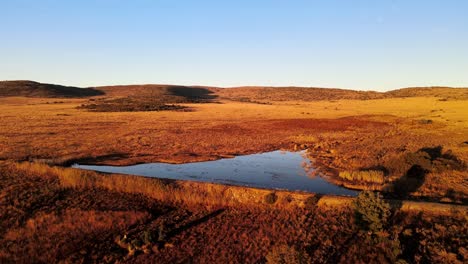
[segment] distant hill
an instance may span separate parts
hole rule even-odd
[[[252,87],[246,86],[244,87],[237,87],[217,90],[217,94],[222,98],[234,100],[247,101],[286,101],[290,100],[295,101],[307,101],[328,100],[351,99],[376,99],[385,97],[382,93],[371,91],[359,91],[333,88],[297,87]]]
[[[144,111],[182,110],[187,108],[184,106],[174,104],[187,103],[202,103],[209,102],[213,99],[217,98],[213,91],[203,87],[194,87],[170,85],[124,85],[122,86],[114,86],[96,87],[96,89],[106,94],[106,97],[95,100],[91,100],[87,103],[80,106],[80,108],[99,112],[121,112]]]
[[[246,86],[244,87],[236,87],[216,90],[216,95],[223,99],[243,101],[307,101],[330,100],[348,99],[353,100],[362,100],[392,98],[415,97],[436,97],[454,100],[468,99],[468,88],[434,87],[415,87],[398,89],[386,92],[366,91],[360,91],[343,89],[331,88],[301,87],[268,87]]]
[[[129,85],[107,86],[95,87],[95,89],[104,93],[110,97],[147,97],[156,98],[168,102],[173,103],[188,102],[208,100],[216,98],[215,92],[219,89],[215,88],[211,89],[202,86],[198,87],[171,85],[166,85],[149,84],[145,85]]]
[[[386,92],[366,91],[360,91],[344,89],[332,88],[302,87],[276,87],[254,86],[248,86],[225,88],[202,86],[187,86],[165,85],[157,85],[150,84],[146,85],[125,85],[96,87],[95,89],[105,92],[107,96],[150,96],[148,95],[163,97],[174,100],[174,96],[179,96],[183,95],[184,98],[200,98],[217,97],[221,99],[240,101],[307,101],[330,100],[348,99],[361,100],[410,97],[437,97],[451,99],[468,99],[468,88],[432,87],[416,87],[399,89]]]
[[[105,94],[101,91],[90,88],[82,88],[66,86],[51,84],[40,83],[32,81],[0,81],[0,97],[8,97],[17,96],[32,97],[55,98],[65,98],[86,97],[100,95]]]
[[[437,97],[449,99],[468,99],[468,88],[462,88],[440,87],[408,87],[410,88],[405,88],[389,91],[385,93],[387,95],[391,97]]]
[[[249,86],[225,88],[198,86],[165,85],[157,84],[105,86],[86,88],[82,88],[40,83],[31,81],[0,81],[0,97],[13,96],[40,97],[63,97],[72,98],[104,95],[108,98],[121,97],[128,97],[140,100],[144,98],[151,98],[160,102],[169,103],[200,102],[209,101],[215,98],[229,100],[249,102],[288,101],[308,101],[329,100],[350,99],[359,100],[412,97],[438,97],[442,99],[468,99],[468,88],[432,87],[416,87],[404,88],[385,92],[349,90],[345,89],[308,87],[277,87]]]

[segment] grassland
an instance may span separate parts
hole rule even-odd
[[[262,88],[238,88],[230,90],[206,87],[151,86],[92,88],[105,93],[89,98],[68,98],[64,96],[0,97],[0,211],[0,262],[149,262],[167,263],[180,262],[232,262],[261,263],[283,254],[307,256],[314,263],[347,263],[351,262],[390,263],[403,260],[413,263],[462,263],[467,261],[466,210],[468,191],[466,164],[468,160],[468,101],[465,89],[434,88],[430,90],[412,89],[384,93],[310,90],[308,95],[298,88],[268,92]],[[319,173],[331,181],[354,188],[380,190],[390,199],[408,199],[456,204],[457,211],[434,203],[434,210],[424,210],[426,205],[408,203],[394,207],[387,229],[378,234],[363,233],[353,221],[353,212],[348,201],[318,197],[308,194],[276,192],[271,204],[266,198],[272,191],[204,184],[147,179],[118,175],[106,175],[44,165],[68,165],[76,162],[122,165],[161,161],[175,163],[210,160],[278,149],[305,149]],[[102,101],[111,102],[139,99],[159,96],[166,103],[175,104],[191,111],[110,111],[100,112],[80,107]]]
[[[466,143],[468,131],[466,100],[441,101],[437,98],[418,97],[369,100],[351,100],[300,102],[273,102],[269,105],[226,101],[220,103],[182,104],[193,110],[188,112],[173,111],[151,112],[111,112],[107,113],[91,112],[76,108],[88,99],[63,99],[57,104],[55,99],[0,98],[1,107],[0,118],[0,159],[45,161],[54,164],[69,164],[77,161],[123,165],[161,161],[175,163],[216,159],[236,155],[247,154],[279,149],[307,148],[316,165],[323,167],[323,171],[336,176],[341,171],[356,171],[388,166],[391,160],[423,148],[443,146],[443,151],[449,150],[462,161],[468,160],[468,148]],[[424,182],[413,195],[452,199],[459,201],[466,199],[466,170],[450,170],[446,172],[426,173]],[[385,183],[392,182],[403,175],[396,174],[385,178]],[[431,120],[430,124],[420,120]],[[454,198],[446,197],[449,192]]]

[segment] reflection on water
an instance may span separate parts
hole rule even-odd
[[[324,194],[347,195],[355,196],[357,192],[333,184],[320,177],[315,177],[311,176],[314,170],[304,152],[273,151],[265,153],[248,155],[231,158],[212,161],[178,164],[156,163],[152,163],[128,166],[114,166],[72,165],[76,168],[105,172],[137,175],[151,177],[208,182],[272,189],[298,190]]]

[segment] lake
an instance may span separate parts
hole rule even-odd
[[[157,163],[151,163],[127,166],[86,165],[76,164],[71,167],[82,169],[98,171],[102,172],[126,174],[160,178],[206,182],[271,189],[278,189],[294,191],[304,191],[323,194],[343,195],[350,196],[356,196],[358,192],[335,185],[318,176],[312,176],[314,169],[310,161],[305,155],[305,151],[297,152],[275,151],[265,153],[239,156],[232,158],[225,158],[213,161],[198,162],[179,164]]]

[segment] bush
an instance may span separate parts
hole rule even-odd
[[[155,241],[153,233],[149,230],[146,230],[142,233],[141,238],[141,239],[145,245],[149,245],[154,243]]]
[[[265,196],[265,202],[268,204],[274,204],[277,200],[278,199],[277,195],[273,192],[268,194]]]
[[[434,122],[430,119],[422,119],[418,121],[420,122],[418,123],[423,124],[431,124]]]
[[[317,205],[321,197],[321,195],[317,195],[319,194],[307,197],[305,201],[304,202],[305,208],[310,210],[315,208]]]
[[[380,194],[375,192],[367,191],[362,191],[358,196],[353,202],[353,206],[355,211],[355,216],[356,224],[362,228],[362,229],[367,230],[374,232],[381,231],[386,224],[388,219],[390,215],[390,205],[383,200]]]
[[[167,230],[166,225],[165,223],[161,223],[158,228],[158,240],[159,242],[163,242],[167,239],[167,235],[168,231]]]
[[[407,153],[399,157],[392,159],[387,162],[386,166],[392,174],[399,175],[405,175],[410,169],[416,165],[422,169],[427,172],[443,172],[449,170],[462,170],[466,169],[466,164],[461,160],[457,157],[449,150],[444,153],[442,151],[443,149],[440,145],[435,147],[429,147],[423,148],[413,153]]]
[[[283,246],[277,246],[272,249],[272,251],[267,254],[265,258],[266,258],[266,263],[275,264],[302,264],[309,263],[309,257],[306,253],[298,251],[292,247],[290,247],[286,245],[281,245]]]

